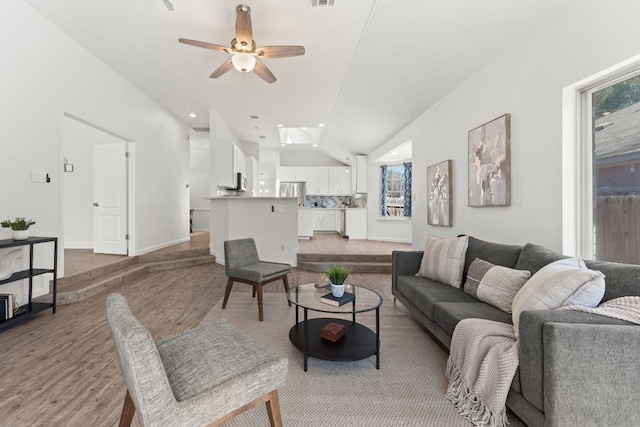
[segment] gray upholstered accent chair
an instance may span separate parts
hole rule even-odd
[[[286,382],[288,363],[287,359],[278,356],[248,337],[236,327],[223,319],[211,322],[197,328],[157,342],[153,340],[149,332],[132,314],[124,296],[112,293],[107,299],[107,315],[119,363],[127,388],[120,426],[129,426],[137,410],[139,422],[144,426],[218,426],[244,411],[266,402],[271,427],[282,426],[277,389]]]
[[[222,307],[224,309],[227,304],[232,288],[234,282],[242,282],[253,286],[253,297],[258,296],[258,301],[259,321],[263,321],[263,293],[262,286],[271,282],[282,279],[284,284],[285,292],[289,290],[288,281],[288,274],[291,270],[291,265],[282,263],[264,262],[259,259],[255,241],[251,238],[226,241],[224,242],[225,262],[225,269],[228,280]],[[291,301],[287,302],[291,307]]]

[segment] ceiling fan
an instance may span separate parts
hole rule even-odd
[[[260,61],[256,58],[279,58],[299,56],[304,55],[306,49],[302,46],[267,46],[256,48],[256,44],[252,37],[251,8],[247,5],[241,4],[236,7],[236,22],[235,38],[231,42],[231,47],[227,47],[215,44],[182,38],[178,40],[181,43],[217,51],[223,51],[232,55],[232,59],[224,63],[211,74],[209,78],[217,78],[228,72],[231,68],[235,68],[239,71],[244,73],[253,71],[260,77],[270,84],[275,82],[276,78],[268,68]]]

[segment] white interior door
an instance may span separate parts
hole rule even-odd
[[[102,144],[94,146],[94,253],[127,254],[127,162],[125,141],[116,143]]]

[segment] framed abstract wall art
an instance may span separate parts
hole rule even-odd
[[[505,114],[468,132],[468,206],[473,207],[510,206],[510,114]]]
[[[446,160],[441,162],[427,167],[427,176],[428,198],[427,213],[429,225],[444,226],[452,226],[452,203],[451,184],[452,160]]]

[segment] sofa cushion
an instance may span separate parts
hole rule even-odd
[[[518,330],[520,313],[526,310],[551,310],[566,305],[580,305],[590,307],[596,307],[604,295],[605,283],[604,276],[601,272],[588,269],[581,259],[569,258],[556,261],[540,269],[527,282],[516,295],[513,302],[513,320],[515,335],[520,335]]]
[[[478,300],[466,294],[460,290],[444,284],[420,277],[408,276],[399,276],[397,289],[417,307],[429,319],[434,320],[434,307],[437,302],[479,302]]]
[[[460,289],[462,282],[462,277],[468,241],[467,236],[448,239],[444,239],[433,236],[429,236],[427,240],[420,268],[416,275],[440,282]]]
[[[528,243],[523,247],[514,269],[523,270],[527,270],[533,275],[543,267],[551,263],[559,260],[568,258],[567,256],[563,255],[539,245],[530,243]]]
[[[468,247],[465,260],[465,264],[463,274],[463,278],[467,277],[469,267],[475,258],[480,258],[493,264],[507,267],[514,268],[519,258],[523,246],[509,245],[484,241],[470,236],[468,238]]]
[[[604,296],[602,302],[615,298],[623,296],[640,296],[640,266],[636,265],[616,263],[604,261],[584,260],[587,267],[593,270],[598,270],[604,274],[606,283]]]
[[[488,304],[476,300],[475,302],[439,302],[435,304],[434,311],[434,319],[435,323],[447,332],[452,335],[457,323],[461,320],[469,318],[478,318],[496,321],[504,323],[511,324],[511,316],[508,314]]]
[[[517,270],[501,266],[494,266],[483,277],[478,287],[478,299],[491,305],[507,313],[512,313],[512,303],[516,294],[532,275],[527,271],[521,270]]]

